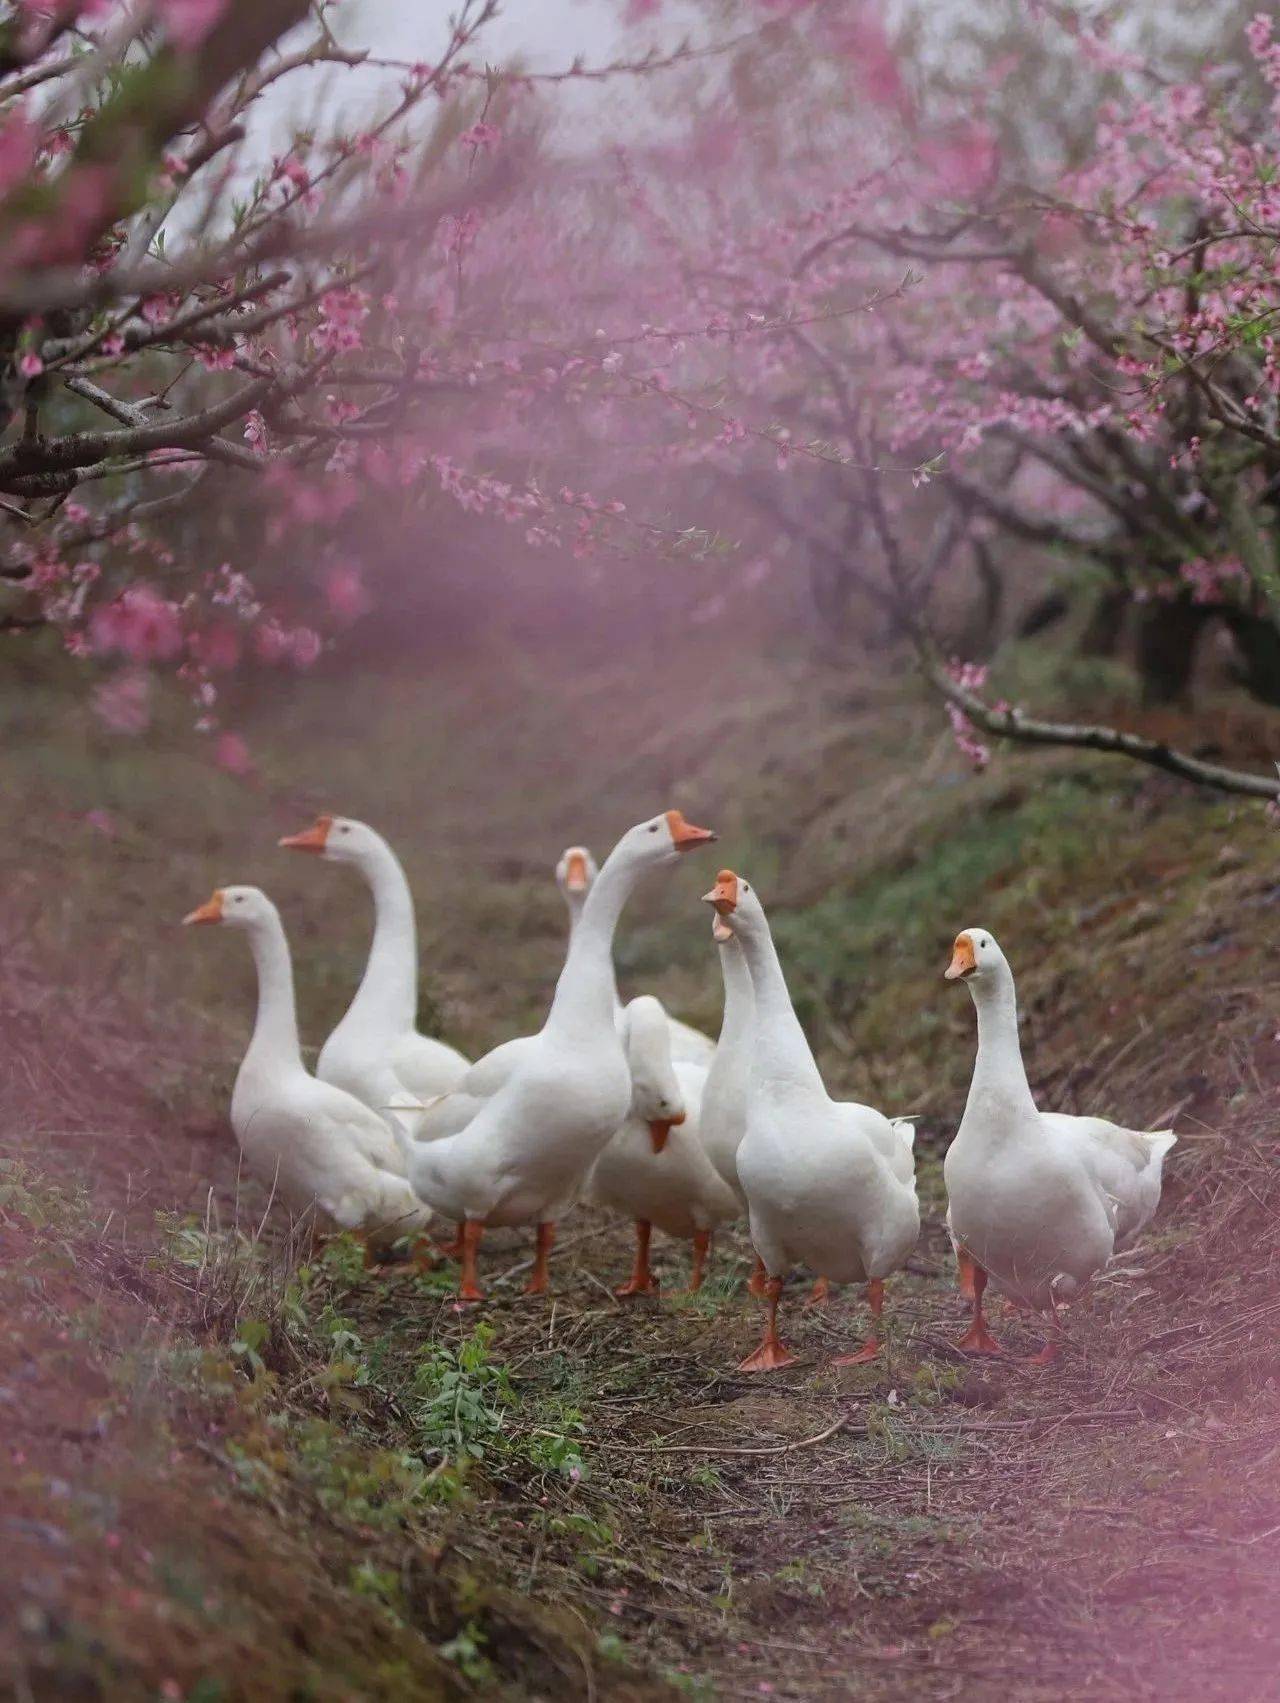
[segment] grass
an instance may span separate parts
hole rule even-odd
[[[626,742],[592,736],[619,719],[617,668],[553,681],[534,655],[438,668],[426,683],[371,675],[244,708],[262,778],[249,789],[209,770],[175,716],[141,747],[108,743],[86,726],[56,669],[19,653],[6,707],[20,735],[0,758],[5,790],[26,800],[5,838],[0,1013],[12,1066],[0,1089],[10,1156],[0,1177],[0,1387],[7,1427],[0,1486],[10,1564],[0,1588],[0,1651],[21,1695],[161,1698],[491,1696],[796,1698],[1263,1696],[1277,1657],[1277,1181],[1273,830],[1255,811],[1202,800],[1114,765],[1001,757],[981,779],[962,773],[932,715],[890,680],[847,681],[782,655],[743,672],[711,639],[626,671]],[[630,1264],[630,1228],[586,1214],[564,1229],[551,1305],[517,1296],[525,1237],[486,1238],[490,1302],[479,1316],[455,1311],[448,1273],[369,1276],[344,1238],[313,1259],[305,1226],[283,1226],[237,1167],[224,1113],[253,998],[241,942],[182,936],[175,921],[221,880],[260,880],[282,904],[298,959],[304,1031],[314,1045],[344,1006],[368,945],[365,902],[343,873],[276,853],[273,840],[323,804],[374,820],[402,851],[423,906],[423,994],[445,1033],[474,1050],[535,1021],[558,965],[564,921],[548,872],[563,844],[583,838],[601,852],[628,821],[671,802],[722,831],[722,855],[764,890],[803,1017],[833,1087],[921,1117],[918,1147],[926,1229],[909,1270],[890,1285],[888,1354],[875,1366],[831,1372],[824,1361],[862,1336],[861,1296],[804,1313],[799,1282],[785,1304],[801,1366],[764,1381],[731,1370],[757,1333],[741,1233],[725,1237],[703,1295],[622,1306],[609,1292]],[[974,1369],[949,1350],[960,1323],[941,1218],[940,1157],[961,1108],[974,1044],[969,1000],[940,981],[952,935],[977,921],[996,932],[1016,966],[1032,1082],[1051,1104],[1181,1129],[1162,1218],[1073,1326],[1067,1364],[1039,1375],[1012,1359]],[[698,869],[644,894],[620,944],[624,978],[712,1028],[719,1008]],[[687,1277],[687,1251],[663,1239],[654,1251],[668,1293]],[[1020,1351],[1034,1336],[997,1321]]]

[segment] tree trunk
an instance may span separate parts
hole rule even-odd
[[[1098,597],[1080,639],[1079,648],[1082,655],[1098,658],[1111,658],[1116,655],[1126,628],[1126,619],[1130,606],[1130,593],[1126,587],[1116,587],[1105,591]]]
[[[1184,704],[1190,701],[1197,651],[1207,621],[1215,612],[1181,597],[1174,600],[1153,602],[1143,606],[1138,623],[1136,661],[1142,684],[1143,701],[1148,704]]]
[[[1217,611],[1230,633],[1235,646],[1237,662],[1232,671],[1239,684],[1256,700],[1270,706],[1280,706],[1280,632],[1273,619],[1224,605]]]

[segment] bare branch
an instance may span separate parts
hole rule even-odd
[[[278,383],[271,379],[258,379],[199,413],[153,424],[133,425],[119,431],[74,433],[54,440],[21,441],[0,452],[0,488],[17,495],[68,489],[78,481],[73,471],[124,456],[142,455],[156,449],[200,447],[225,425],[251,411]],[[54,483],[36,485],[43,475],[54,475]],[[60,476],[71,472],[71,485],[63,483]]]
[[[1271,801],[1280,799],[1280,783],[1275,775],[1269,777],[1209,763],[1157,741],[1102,725],[1059,723],[1033,719],[1014,707],[997,709],[952,678],[930,637],[918,632],[915,645],[923,674],[940,695],[959,709],[977,729],[989,735],[1023,743],[1076,748],[1124,756],[1189,781],[1223,792]]]

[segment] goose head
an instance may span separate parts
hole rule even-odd
[[[555,874],[558,887],[567,904],[571,907],[582,903],[598,875],[598,867],[589,849],[583,846],[571,846],[564,851],[557,864]]]
[[[312,826],[298,833],[281,838],[277,843],[283,848],[318,855],[330,861],[358,864],[385,850],[385,841],[368,825],[355,819],[320,814]]]
[[[1009,965],[994,937],[986,929],[974,927],[963,930],[955,937],[951,960],[943,974],[947,981],[963,980],[968,983],[974,996],[1011,976]]]
[[[750,883],[730,869],[721,869],[714,887],[702,897],[703,902],[711,904],[716,914],[713,923],[713,938],[723,945],[733,938],[764,929],[767,925],[762,905]]]
[[[675,863],[682,854],[713,842],[717,838],[714,832],[687,822],[680,810],[670,809],[628,830],[617,843],[610,857],[643,869]]]
[[[638,996],[626,1006],[623,1018],[624,1045],[632,1079],[631,1117],[647,1123],[654,1153],[660,1153],[666,1144],[671,1128],[684,1123],[687,1114],[680,1085],[672,1067],[669,1023],[660,1002],[652,996]]]
[[[251,928],[269,921],[278,915],[276,907],[261,889],[252,886],[236,885],[216,889],[207,901],[182,919],[184,925],[226,924],[234,927]]]

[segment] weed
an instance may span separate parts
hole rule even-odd
[[[466,1678],[476,1684],[487,1684],[494,1679],[493,1665],[483,1651],[488,1639],[477,1621],[471,1620],[466,1623],[455,1636],[440,1646],[440,1654],[448,1661],[454,1664]]]
[[[422,1446],[456,1456],[480,1458],[504,1431],[505,1411],[515,1399],[506,1369],[492,1362],[489,1353],[494,1327],[482,1323],[455,1349],[439,1345],[417,1364],[411,1386],[413,1428]]]
[[[350,1573],[350,1585],[357,1595],[373,1599],[396,1621],[400,1621],[403,1604],[403,1596],[400,1575],[396,1570],[378,1566],[367,1558],[354,1565]]]
[[[547,1424],[530,1432],[526,1442],[526,1453],[530,1463],[540,1470],[553,1472],[575,1483],[586,1477],[587,1469],[577,1439],[586,1433],[586,1425],[580,1409],[565,1406],[547,1416]]]

